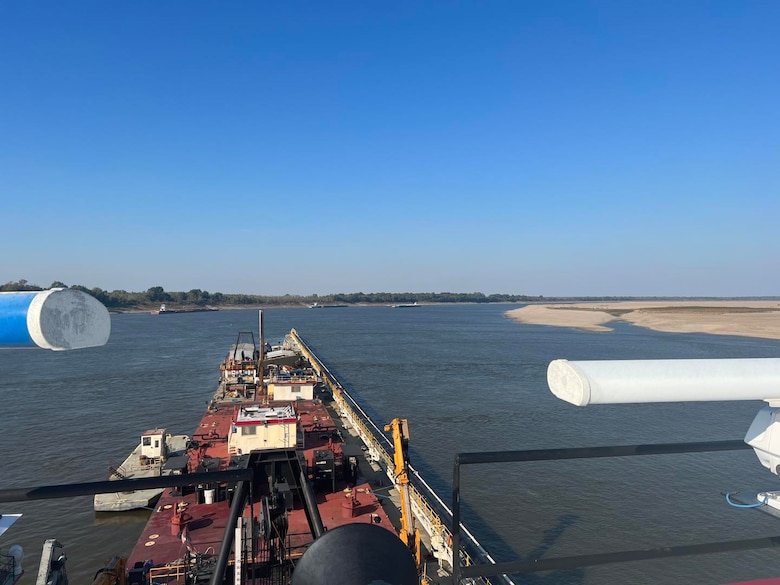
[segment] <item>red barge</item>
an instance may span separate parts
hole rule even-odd
[[[321,393],[320,378],[305,356],[292,345],[270,348],[263,339],[261,322],[260,344],[256,344],[252,333],[241,333],[221,366],[221,379],[184,455],[167,460],[166,465],[174,475],[252,469],[254,479],[244,482],[207,481],[196,485],[165,489],[127,561],[128,583],[134,585],[232,582],[237,583],[289,583],[294,566],[318,535],[348,524],[369,524],[383,528],[394,536],[398,533],[361,468],[364,447],[347,444]]]

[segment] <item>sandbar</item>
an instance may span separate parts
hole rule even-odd
[[[780,301],[762,301],[716,300],[692,301],[647,301],[595,302],[564,304],[536,304],[508,311],[506,315],[516,321],[522,323],[575,328],[588,331],[606,332],[613,331],[607,324],[614,321],[624,321],[656,331],[679,333],[701,333],[775,339],[780,339]]]

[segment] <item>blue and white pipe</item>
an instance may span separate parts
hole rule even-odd
[[[0,348],[40,348],[60,351],[105,345],[109,337],[111,326],[109,313],[105,306],[93,297],[78,290],[66,289],[52,289],[44,291],[0,292]]]

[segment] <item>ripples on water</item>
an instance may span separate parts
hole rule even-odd
[[[509,306],[466,305],[393,310],[383,307],[318,310],[284,309],[265,311],[266,337],[275,342],[294,326],[338,375],[380,425],[400,416],[410,419],[413,464],[448,502],[455,452],[742,438],[761,403],[694,403],[573,407],[554,398],[546,387],[546,366],[552,358],[593,359],[779,357],[780,342],[736,337],[656,333],[621,323],[609,334],[516,324],[503,316]],[[74,352],[0,351],[0,389],[5,405],[3,421],[3,488],[103,480],[108,462],[121,462],[145,429],[161,425],[176,433],[192,433],[215,386],[220,362],[239,330],[257,330],[256,310],[154,316],[142,314],[112,316],[112,335],[107,346]],[[632,459],[465,467],[462,479],[467,524],[500,560],[560,556],[775,535],[780,525],[759,512],[733,509],[724,502],[721,491],[775,487],[777,479],[761,468],[751,451],[733,453],[647,457]],[[43,539],[55,537],[65,544],[72,581],[91,579],[99,565],[114,554],[128,554],[143,528],[148,513],[95,514],[89,497],[5,504],[1,512],[26,514],[0,541],[2,549],[18,542],[25,547],[28,583],[33,580]],[[623,583],[718,583],[780,574],[771,551],[716,555],[608,566],[528,576],[520,582],[582,584]]]

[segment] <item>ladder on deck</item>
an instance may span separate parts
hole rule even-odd
[[[116,476],[120,480],[124,480],[128,479],[126,475],[122,472],[121,466],[117,467],[113,464],[109,464],[108,466],[109,478]]]

